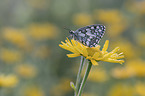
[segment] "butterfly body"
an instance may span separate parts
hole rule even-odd
[[[95,25],[91,25],[80,28],[75,31],[70,30],[70,35],[71,33],[72,37],[85,45],[89,47],[95,47],[99,42],[103,36],[105,32],[105,26],[98,24],[93,24]]]

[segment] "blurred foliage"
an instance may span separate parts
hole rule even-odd
[[[104,44],[105,40],[109,39],[110,43],[110,50],[115,47],[120,47],[120,51],[125,53],[125,61],[124,65],[99,62],[99,66],[93,66],[86,85],[82,96],[145,96],[145,49],[145,6],[145,0],[0,0],[0,96],[73,96],[73,91],[70,86],[70,81],[75,81],[79,65],[80,60],[79,56],[78,58],[68,59],[66,55],[67,51],[64,50],[59,47],[60,42],[65,40],[69,36],[69,32],[63,29],[64,25],[70,29],[75,30],[81,27],[92,24],[102,24],[106,26],[106,33],[103,39],[101,40],[100,45]]]

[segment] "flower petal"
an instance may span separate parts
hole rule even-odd
[[[93,56],[94,59],[99,59],[97,58],[101,55],[100,54],[99,52],[95,52],[95,54]]]
[[[87,52],[86,48],[83,47],[82,50],[84,56],[87,57],[88,56],[88,52]]]
[[[95,60],[91,60],[92,64],[94,65],[98,65],[98,64]]]
[[[60,47],[70,51],[71,52],[80,54],[79,53],[79,52],[73,49],[73,47],[70,47],[65,44],[63,45],[59,44]]]
[[[120,59],[124,58],[124,55],[116,57],[116,59]]]
[[[80,54],[67,54],[67,56],[71,58],[80,56]]]
[[[76,43],[78,42],[73,39],[71,41],[73,46],[74,46],[78,45]]]
[[[117,47],[115,49],[110,52],[115,53],[118,51],[119,51],[119,49],[121,48]]]
[[[103,52],[107,51],[109,43],[109,40],[106,40],[104,45],[102,51],[105,51]]]
[[[111,59],[109,57],[107,60],[103,60],[103,61],[115,63],[120,63],[120,64],[124,63],[124,60]]]

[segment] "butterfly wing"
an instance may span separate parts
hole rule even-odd
[[[98,24],[93,24],[95,25],[91,25],[80,28],[78,30],[74,31],[75,37],[77,40],[87,46],[91,47],[95,47],[99,42],[103,36],[105,32],[105,26]]]

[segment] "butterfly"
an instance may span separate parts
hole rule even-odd
[[[75,31],[71,30],[69,30],[69,32],[72,37],[73,38],[78,41],[85,45],[86,46],[91,47],[95,47],[99,42],[103,36],[105,32],[106,27],[104,25],[98,24],[93,24],[95,25],[90,25],[80,28]]]

